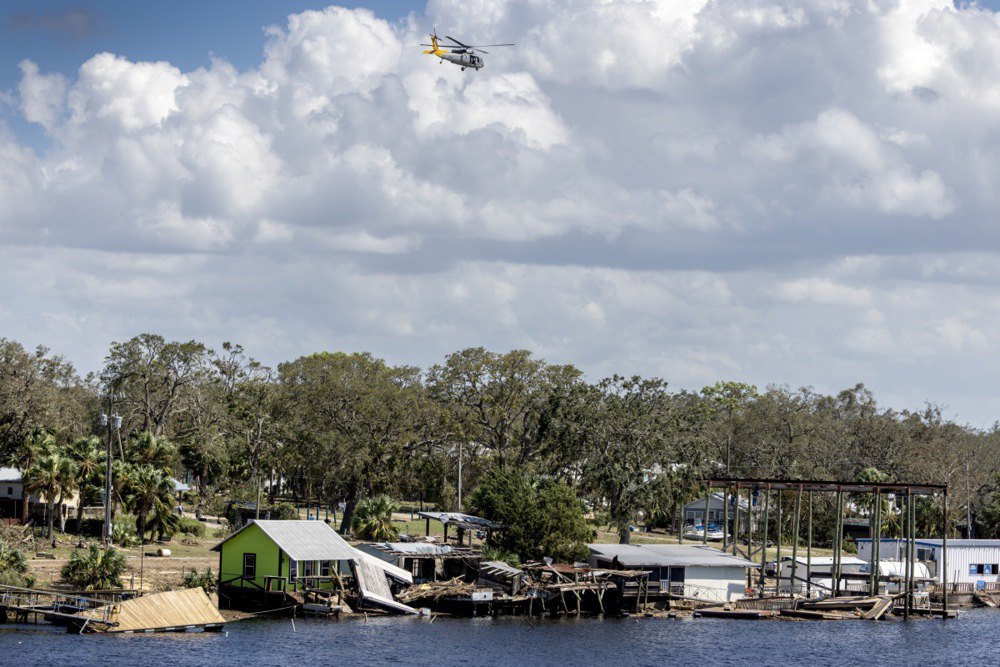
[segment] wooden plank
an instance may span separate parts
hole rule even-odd
[[[117,604],[111,618],[118,623],[114,627],[95,630],[114,633],[125,632],[165,631],[179,627],[221,627],[226,621],[201,587],[146,595]],[[78,613],[76,617],[85,620],[92,616],[99,619],[101,609]]]

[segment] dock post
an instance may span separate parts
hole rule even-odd
[[[869,595],[874,596],[878,594],[879,563],[875,556],[876,542],[876,525],[878,522],[878,507],[880,503],[879,494],[879,489],[877,486],[873,492],[871,509],[869,513],[869,536],[870,540],[869,569]]]
[[[838,488],[836,495],[836,505],[837,515],[835,523],[834,550],[834,592],[835,596],[839,596],[841,591],[841,585],[842,567],[841,569],[842,555],[843,517],[843,492]]]
[[[948,614],[948,581],[947,558],[947,543],[949,528],[949,511],[948,490],[946,486],[944,491],[943,500],[943,517],[944,521],[942,537],[941,579],[943,588],[943,599],[942,618],[947,620]]]
[[[808,491],[808,498],[807,533],[807,562],[806,575],[807,581],[806,585],[807,589],[807,597],[811,597],[811,574],[812,558],[813,530],[813,491]]]
[[[752,544],[753,516],[752,510],[753,504],[752,489],[748,487],[747,492],[747,525],[746,529],[747,541],[747,549],[746,554],[748,560],[752,560]]]
[[[703,521],[703,544],[707,545],[708,540],[707,538],[708,532],[709,512],[710,506],[711,488],[710,484],[706,482],[706,491]]]
[[[732,541],[731,540],[732,553],[735,557],[737,554],[737,544],[739,539],[740,523],[741,516],[740,507],[740,488],[738,483],[734,490],[735,510],[734,515]]]
[[[907,588],[908,592],[907,599],[911,614],[914,608],[913,602],[914,588],[914,582],[915,534],[916,523],[915,521],[916,509],[916,498],[910,489],[908,502],[909,510],[908,550],[907,565]]]
[[[900,523],[902,538],[902,544],[900,545],[903,550],[903,557],[908,559],[909,531],[909,510],[910,492],[908,488],[906,494],[903,498],[903,506],[900,518]],[[909,606],[908,571],[906,561],[903,559],[904,569],[902,583],[904,598],[904,619],[909,619]]]
[[[800,529],[800,519],[801,507],[802,487],[800,486],[796,492],[795,505],[795,510],[793,522],[793,533],[792,556],[790,587],[790,596],[794,598],[794,594],[797,581],[797,558]]]
[[[722,551],[726,551],[728,547],[729,507],[728,509],[729,487],[725,486],[723,490],[723,521],[722,525],[723,533],[723,540]]]
[[[761,548],[761,560],[760,585],[760,597],[764,597],[764,591],[766,579],[767,546],[768,536],[769,508],[770,489],[769,486],[764,492],[764,499],[765,508],[763,528]]]
[[[783,490],[778,490],[777,495],[777,529],[776,552],[776,586],[775,591],[776,595],[780,595],[780,589],[782,576],[781,557],[783,530],[782,522],[783,518],[782,506]]]

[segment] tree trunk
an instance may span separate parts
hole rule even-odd
[[[631,544],[631,532],[628,523],[618,524],[619,543],[627,545]]]
[[[145,536],[146,520],[148,512],[145,507],[140,507],[140,511],[137,517],[137,525],[138,535],[140,542],[140,548],[145,542]]]
[[[54,521],[54,500],[49,500],[47,503],[47,537],[50,541],[53,537]],[[50,494],[51,498],[54,494]]]
[[[84,509],[84,495],[81,491],[80,497],[78,503],[76,525],[76,532],[82,535],[82,525]]]
[[[340,531],[341,535],[346,535],[350,533],[351,526],[355,509],[358,503],[359,489],[356,482],[351,486],[349,494],[345,501],[345,508],[343,513]]]
[[[66,515],[65,510],[63,504],[64,497],[60,495],[57,505],[59,513],[60,531],[61,534],[65,534]]]
[[[22,496],[21,519],[22,525],[27,524],[29,517],[29,493],[22,482]]]

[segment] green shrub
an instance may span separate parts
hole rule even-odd
[[[520,560],[516,554],[498,547],[485,546],[482,550],[482,561],[498,561],[503,562],[513,567],[520,568]]]
[[[4,542],[0,542],[0,585],[29,588],[34,586],[35,580],[29,573],[28,561],[23,552],[10,546]]]
[[[178,531],[186,535],[190,535],[201,538],[205,536],[207,532],[204,524],[195,519],[187,517],[181,517],[178,526]]]
[[[113,547],[103,551],[96,545],[92,545],[86,550],[73,550],[68,562],[62,569],[61,573],[63,581],[78,589],[85,590],[103,590],[121,588],[122,584],[121,577],[127,569],[125,555]]]
[[[288,520],[298,519],[298,510],[293,504],[285,502],[277,504],[270,508],[271,516],[272,519]]]
[[[207,568],[204,572],[199,572],[195,569],[185,572],[183,579],[184,588],[195,588],[200,587],[208,594],[216,592],[217,579],[211,568]]]
[[[112,525],[112,533],[111,538],[113,543],[123,547],[130,547],[140,544],[135,527],[135,519],[134,515],[128,514],[119,514],[114,519]]]
[[[365,498],[358,503],[352,519],[352,532],[356,538],[377,542],[384,542],[394,540],[398,535],[398,530],[392,523],[392,515],[397,506],[388,496],[382,495],[372,498]]]

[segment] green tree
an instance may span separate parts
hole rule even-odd
[[[581,372],[572,366],[550,365],[533,357],[528,350],[516,350],[503,354],[490,352],[481,347],[467,349],[448,355],[444,364],[432,366],[427,373],[427,383],[432,396],[454,414],[455,438],[480,444],[493,454],[499,467],[528,465],[538,459],[545,451],[554,399],[563,396],[580,381]]]
[[[397,510],[397,506],[387,495],[380,495],[375,497],[364,499],[358,503],[352,522],[352,529],[354,538],[377,542],[386,542],[395,539],[398,535],[398,528],[392,524],[392,514]]]
[[[92,436],[77,439],[71,444],[66,453],[75,466],[76,476],[74,486],[79,492],[76,529],[79,532],[83,519],[83,511],[88,493],[97,488],[95,483],[103,479],[103,473],[105,465],[105,453],[98,438]]]
[[[490,533],[487,546],[516,554],[523,560],[536,560],[547,556],[565,563],[584,559],[587,555],[586,543],[594,539],[595,532],[586,522],[584,504],[570,487],[563,483],[549,479],[534,480],[516,470],[496,468],[485,475],[481,483],[474,491],[470,500],[475,512],[502,525],[501,529]]]
[[[656,494],[663,494],[668,471],[677,458],[672,450],[679,423],[673,401],[666,388],[666,383],[658,379],[626,378],[614,376],[585,391],[575,416],[577,442],[574,449],[583,462],[581,485],[594,501],[606,504],[612,524],[617,528],[621,544],[630,543],[630,526],[636,521],[640,511],[648,512],[657,505]]]
[[[52,539],[57,504],[60,508],[64,497],[75,491],[76,479],[76,468],[72,460],[57,447],[53,447],[42,455],[24,474],[24,483],[25,495],[33,493],[43,497],[46,503],[47,529],[47,538]],[[64,532],[65,518],[60,510],[61,531]]]
[[[136,516],[136,531],[140,539],[144,541],[150,513],[153,512],[162,533],[169,530],[169,526],[175,523],[164,517],[172,516],[172,505],[174,490],[173,484],[168,475],[161,469],[149,464],[130,466],[125,487],[125,497],[126,505]]]
[[[64,582],[80,590],[104,590],[121,588],[122,584],[121,577],[127,569],[125,555],[113,547],[106,550],[100,549],[97,545],[92,545],[86,550],[74,550],[65,566],[61,569],[61,575]]]
[[[363,497],[388,492],[399,486],[403,455],[419,436],[425,400],[418,370],[411,367],[393,367],[367,354],[319,353],[279,366],[282,395],[284,427],[292,446],[284,463],[303,478],[308,501],[320,489],[345,499],[341,533],[350,528],[357,503]]]

